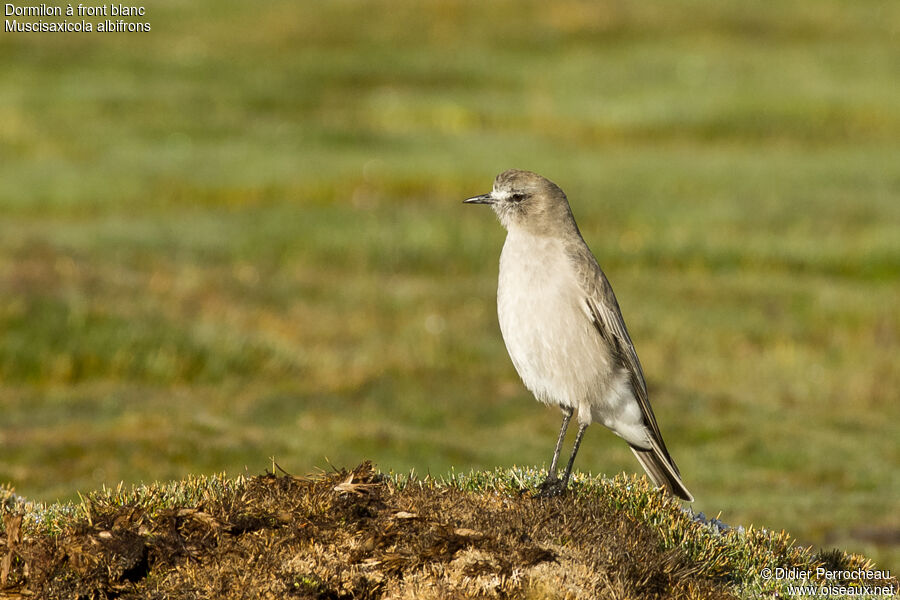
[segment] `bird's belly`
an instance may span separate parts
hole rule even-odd
[[[580,409],[580,418],[589,418],[590,411],[582,411],[605,395],[603,388],[611,372],[611,358],[585,311],[583,294],[578,286],[574,272],[561,248],[552,247],[552,240],[547,248],[519,247],[508,240],[502,253],[498,290],[498,313],[502,334],[512,362],[527,388],[542,402]]]

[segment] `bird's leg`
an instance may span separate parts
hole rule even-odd
[[[589,424],[581,424],[577,433],[572,452],[570,457],[562,479],[561,481],[563,490],[565,489],[571,474],[576,455],[578,451],[585,431]]]
[[[558,461],[569,423],[574,411],[573,407],[565,407],[563,410],[563,419],[559,433],[547,480],[557,478],[557,473]]]
[[[557,474],[558,461],[569,423],[574,411],[572,407],[563,407],[563,419],[557,441],[549,472],[547,477],[541,485],[539,489],[538,495],[544,497],[556,495],[560,494],[559,481]]]

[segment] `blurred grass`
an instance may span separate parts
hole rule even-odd
[[[288,471],[372,459],[384,470],[431,472],[547,462],[559,417],[533,401],[517,379],[501,341],[493,306],[502,231],[490,214],[458,203],[489,188],[493,175],[508,167],[536,169],[566,188],[583,232],[614,284],[644,366],[660,425],[700,509],[734,523],[786,528],[801,541],[863,552],[896,569],[900,563],[900,367],[900,47],[896,44],[900,5],[889,2],[786,2],[759,7],[739,2],[640,3],[310,2],[159,2],[148,8],[153,33],[129,36],[2,34],[0,41],[0,161],[0,478],[35,500],[67,499],[103,484],[183,478],[190,473],[261,471],[273,454]],[[577,466],[597,473],[639,469],[620,441],[596,426],[584,446]]]

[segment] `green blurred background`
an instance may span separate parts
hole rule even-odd
[[[373,459],[382,470],[429,472],[549,463],[560,415],[536,403],[520,383],[503,346],[495,314],[497,262],[504,233],[489,211],[459,204],[463,198],[489,190],[494,174],[511,166],[539,171],[566,189],[583,233],[614,284],[641,359],[662,430],[700,509],[731,523],[789,529],[801,542],[865,552],[886,567],[900,568],[900,34],[900,4],[895,1],[745,2],[738,0],[693,2],[259,1],[162,1],[148,5],[149,34],[1,34],[0,48],[0,478],[28,498],[50,501],[118,482],[178,479],[193,473],[264,471],[273,457],[290,472]],[[625,444],[599,426],[590,429],[576,466],[594,472],[641,471]]]

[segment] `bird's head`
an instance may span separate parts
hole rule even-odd
[[[513,169],[505,171],[496,176],[491,193],[466,199],[463,203],[478,204],[487,204],[491,206],[502,224],[509,231],[516,229],[523,229],[537,235],[553,235],[562,234],[576,227],[565,193],[553,182],[533,172]]]

